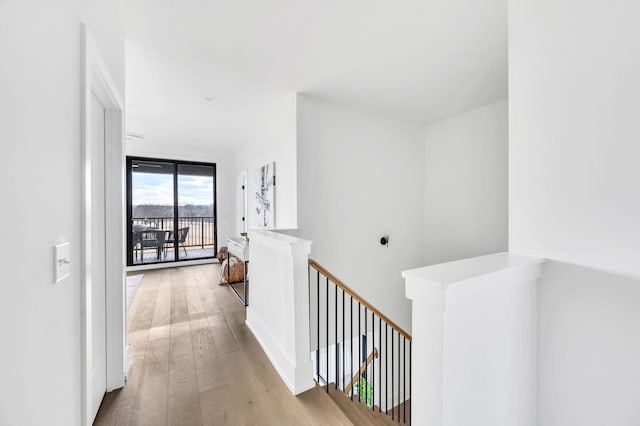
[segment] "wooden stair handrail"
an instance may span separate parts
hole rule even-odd
[[[364,373],[367,367],[372,361],[374,357],[378,359],[378,349],[374,348],[373,352],[369,355],[365,361],[361,364],[359,372],[355,374],[351,381],[345,388],[344,393],[347,394],[351,389],[354,383],[358,381],[359,377]]]
[[[308,264],[320,272],[337,286],[354,298],[397,331],[409,341],[412,341],[412,336],[401,328],[394,322],[376,308],[374,307],[357,293],[332,274],[322,266],[312,259],[309,259]]]

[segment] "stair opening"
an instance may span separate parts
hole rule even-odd
[[[309,264],[309,302],[311,346],[310,354],[314,367],[314,379],[334,400],[336,392],[353,403],[365,408],[368,412],[390,417],[393,421],[407,424],[411,423],[410,403],[411,395],[411,336],[385,315],[311,258]]]

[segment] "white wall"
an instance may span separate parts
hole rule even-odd
[[[638,328],[640,321],[640,261],[640,206],[639,187],[640,129],[637,124],[640,94],[640,58],[635,54],[640,31],[637,25],[640,3],[566,0],[510,0],[509,5],[509,93],[510,121],[509,250],[539,255],[553,260],[545,267],[539,295],[539,340],[538,344],[539,418],[541,425],[637,425],[640,418],[640,374]]]
[[[257,228],[255,217],[255,173],[258,168],[270,162],[275,161],[276,186],[275,191],[275,229],[292,229],[297,227],[297,193],[296,160],[297,156],[296,139],[296,109],[297,99],[295,94],[286,94],[275,98],[271,104],[264,108],[264,112],[255,123],[246,123],[254,129],[253,135],[244,147],[236,153],[236,174],[234,182],[238,182],[240,171],[247,170],[248,202],[248,229]],[[242,232],[235,218],[233,222],[236,226],[235,236]],[[236,198],[241,196],[238,190]],[[241,211],[235,213],[241,215]]]
[[[575,0],[512,0],[510,19],[510,130],[510,246],[512,250],[539,253],[560,260],[640,277],[638,254],[640,250],[640,200],[638,196],[640,173],[637,160],[640,156],[640,128],[636,124],[640,108],[640,56],[629,54],[636,49],[640,31],[635,24],[640,8],[639,2],[621,2],[606,5],[596,0],[581,1]]]
[[[226,246],[226,242],[229,237],[236,234],[235,230],[236,200],[237,179],[235,165],[235,158],[232,152],[221,151],[205,146],[186,146],[177,142],[172,146],[166,146],[144,141],[126,141],[126,155],[131,156],[142,156],[154,158],[160,158],[176,160],[216,163],[216,187],[218,247]]]
[[[425,261],[427,265],[504,251],[507,249],[508,175],[508,104],[506,99],[461,114],[426,125],[425,140],[425,186],[424,190],[425,214],[424,239]]]
[[[4,205],[0,212],[0,220],[4,225],[3,238],[5,242],[0,248],[2,296],[0,300],[0,333],[2,340],[0,363],[3,367],[3,384],[0,390],[0,424],[56,424],[75,425],[80,423],[81,408],[80,271],[80,218],[81,158],[80,119],[81,19],[86,21],[122,96],[124,92],[124,44],[115,9],[111,3],[64,1],[31,1],[5,0],[0,2],[0,55],[4,58],[0,70],[0,152],[3,163],[0,173],[0,196]],[[63,241],[71,241],[72,268],[71,277],[59,284],[53,285],[53,245]]]
[[[640,322],[640,287],[638,280],[598,270],[557,261],[547,261],[543,269],[543,278],[539,286],[538,305],[538,410],[539,424],[547,426],[582,425],[588,426],[605,425],[627,426],[638,425],[640,421],[640,365],[640,334],[637,329]]]
[[[313,241],[311,256],[405,329],[410,331],[411,305],[405,297],[400,271],[423,265],[423,256],[424,128],[421,124],[397,120],[356,110],[308,96],[298,97],[298,209],[299,236]],[[386,230],[392,231],[389,247],[381,246],[379,242]]]

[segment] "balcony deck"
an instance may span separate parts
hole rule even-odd
[[[157,251],[153,248],[146,248],[143,253],[142,259],[140,259],[140,250],[134,251],[134,255],[133,264],[136,265],[163,262],[170,262],[175,260],[175,250],[170,246],[164,253],[161,253],[160,258],[157,257]],[[186,256],[184,248],[180,247],[179,260],[190,260],[211,257],[215,256],[216,254],[214,247],[212,246],[198,247],[186,247]]]

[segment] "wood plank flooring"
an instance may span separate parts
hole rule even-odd
[[[146,272],[128,314],[128,335],[132,358],[131,372],[125,388],[106,394],[94,425],[105,425],[347,425],[352,424],[328,396],[315,389],[296,397],[291,394],[276,372],[253,335],[245,325],[245,310],[228,288],[217,284],[219,265],[199,265]]]

